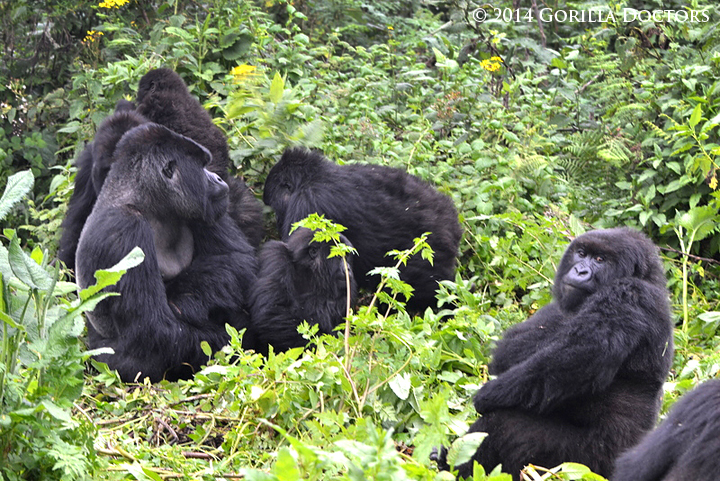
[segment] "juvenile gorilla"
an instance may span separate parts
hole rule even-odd
[[[114,154],[115,146],[126,131],[148,121],[134,110],[134,105],[127,101],[120,101],[116,106],[115,113],[104,120],[100,125],[94,139],[81,153],[76,163],[77,169],[75,180],[75,188],[69,203],[67,213],[61,227],[63,231],[59,244],[58,257],[71,269],[75,269],[75,259],[78,242],[84,225],[91,212],[106,176],[114,160]]]
[[[181,77],[175,71],[165,68],[150,71],[142,77],[139,83],[137,95],[137,111],[151,121],[162,125],[201,144],[211,152],[212,159],[206,168],[221,176],[228,185],[230,199],[229,212],[252,245],[258,247],[264,235],[262,208],[260,203],[241,179],[230,176],[228,170],[230,163],[227,141],[225,135],[213,122],[209,114],[191,94]]]
[[[401,278],[415,289],[408,306],[415,310],[434,305],[438,281],[453,279],[460,239],[462,232],[452,200],[421,180],[399,169],[373,165],[337,165],[330,162],[320,153],[298,148],[285,150],[281,159],[271,170],[265,183],[264,202],[275,210],[279,234],[286,239],[293,223],[316,212],[346,227],[345,235],[359,252],[354,262],[354,273],[359,286],[374,288],[379,282],[379,276],[367,276],[368,271],[378,266],[392,266],[396,262],[385,253],[394,249],[406,250],[413,245],[413,239],[427,232],[432,232],[427,241],[434,251],[434,264],[418,256],[411,258],[401,270]]]
[[[227,214],[228,187],[218,176],[204,168],[210,158],[208,151],[200,145],[157,124],[146,123],[127,131],[114,150],[114,161],[80,238],[76,261],[78,283],[84,288],[94,283],[94,272],[114,265],[137,245],[145,252],[145,262],[128,271],[112,290],[121,294],[102,300],[87,318],[89,348],[112,347],[116,353],[98,355],[98,359],[118,371],[123,380],[132,382],[139,374],[154,381],[189,377],[208,358],[201,350],[201,341],[207,341],[214,351],[227,343],[226,322],[239,329],[248,327],[247,301],[250,288],[256,277],[256,266],[253,249]]]
[[[641,443],[618,459],[612,481],[711,481],[720,478],[720,380],[713,380],[704,383],[682,397],[672,409],[667,417],[656,430],[646,436]]]
[[[329,258],[331,243],[311,242],[314,234],[310,229],[300,228],[293,232],[286,242],[272,241],[264,245],[260,256],[258,277],[251,294],[251,319],[253,330],[257,337],[258,351],[267,354],[269,344],[278,352],[305,345],[307,341],[296,331],[302,320],[318,325],[319,333],[331,334],[336,326],[344,319],[348,302],[354,303],[357,289],[352,271],[352,259],[347,257],[350,286],[350,298],[348,299],[347,279],[344,265],[340,257]],[[341,236],[341,243],[352,245],[345,237]]]
[[[617,455],[639,442],[642,435],[653,427],[659,410],[663,383],[670,368],[673,354],[672,326],[663,267],[654,244],[641,233],[626,227],[585,233],[574,240],[566,250],[557,271],[553,290],[554,302],[544,307],[526,321],[509,329],[495,349],[489,371],[498,377],[484,384],[474,397],[474,406],[481,415],[468,432],[484,432],[488,434],[470,462],[459,466],[459,478],[471,477],[473,461],[479,462],[488,472],[499,464],[518,481],[521,468],[530,463],[550,468],[565,462],[583,463],[600,475],[610,476]],[[442,455],[438,466],[447,467]]]

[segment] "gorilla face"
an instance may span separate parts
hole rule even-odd
[[[588,297],[613,280],[624,278],[637,278],[658,285],[665,285],[664,269],[658,259],[656,247],[639,232],[627,228],[616,228],[588,232],[576,238],[566,250],[558,267],[553,292],[562,309],[568,311],[576,311]]]
[[[606,253],[598,251],[591,246],[583,246],[577,245],[571,253],[571,264],[569,269],[560,280],[560,286],[563,296],[563,307],[570,309],[578,307],[586,297],[590,295],[603,285],[606,278],[612,278],[613,267]]]
[[[180,219],[184,221],[203,221],[209,223],[215,223],[228,209],[228,186],[218,175],[209,171],[205,167],[212,157],[207,149],[190,139],[157,124],[148,123],[132,129],[124,135],[118,145],[115,156],[119,158],[133,158],[128,167],[133,173],[119,174],[128,179],[137,179],[139,186],[134,190],[147,193],[151,195],[139,195],[136,202],[141,211],[165,219]]]

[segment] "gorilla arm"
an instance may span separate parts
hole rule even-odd
[[[153,235],[149,223],[137,212],[125,207],[103,209],[100,215],[91,215],[80,243],[77,259],[79,280],[82,287],[94,284],[94,271],[112,266],[137,245],[146,253],[143,264],[129,270],[112,290],[121,294],[103,300],[89,316],[88,335],[91,348],[112,347],[116,354],[100,354],[97,358],[119,372],[122,380],[133,381],[139,372],[153,381],[161,380],[169,370],[187,369],[187,365],[198,367],[207,360],[201,349],[201,341],[206,340],[213,349],[218,349],[227,342],[227,334],[206,322],[205,329],[200,322],[190,323],[175,314],[168,304],[164,286],[157,263],[153,243]],[[177,373],[168,377],[176,377]]]
[[[195,223],[190,225],[194,241],[194,257],[190,266],[166,284],[168,300],[176,316],[188,323],[202,326],[207,321],[217,324],[229,323],[239,329],[246,326],[247,314],[243,311],[248,302],[247,296],[256,273],[256,262],[253,250],[239,229],[228,216],[222,216],[215,224]]]
[[[493,352],[489,370],[490,374],[499,375],[514,366],[523,362],[543,348],[552,340],[562,326],[564,320],[567,316],[562,311],[557,303],[552,303],[539,310],[527,320],[515,325],[506,331]]]
[[[522,362],[516,364],[480,389],[474,399],[475,408],[481,413],[503,408],[518,408],[541,413],[555,409],[565,401],[607,389],[615,379],[619,370],[642,342],[654,351],[650,354],[661,356],[667,334],[662,327],[662,307],[667,305],[661,290],[639,279],[625,278],[614,282],[589,297],[578,311],[568,318],[562,331],[547,339],[545,345]]]

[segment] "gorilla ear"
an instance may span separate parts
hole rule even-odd
[[[164,176],[168,178],[172,178],[176,170],[177,166],[177,162],[173,159],[174,160],[169,160],[162,169],[162,172]]]

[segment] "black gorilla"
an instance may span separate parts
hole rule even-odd
[[[583,463],[600,475],[610,476],[617,455],[639,442],[642,435],[653,427],[659,410],[663,383],[670,368],[673,352],[672,325],[663,267],[654,244],[641,233],[627,228],[591,231],[575,239],[566,250],[557,271],[553,290],[554,302],[542,308],[526,321],[509,329],[495,349],[489,371],[498,377],[486,383],[474,396],[474,407],[483,416],[470,427],[470,432],[484,432],[488,434],[471,461],[458,467],[460,478],[471,476],[473,460],[489,471],[499,464],[518,481],[521,468],[530,463],[551,468],[566,461]],[[438,466],[447,467],[442,455]]]
[[[412,257],[401,270],[401,278],[415,289],[408,307],[419,310],[434,304],[438,281],[453,279],[461,232],[457,212],[450,198],[438,192],[428,184],[399,169],[373,165],[337,165],[330,162],[320,153],[299,148],[287,149],[280,160],[271,170],[265,183],[264,202],[275,210],[279,234],[286,239],[293,223],[317,212],[348,228],[344,233],[359,253],[354,263],[355,276],[360,287],[375,287],[379,281],[379,276],[367,276],[367,272],[378,266],[393,266],[396,260],[385,255],[389,250],[411,248],[414,239],[426,232],[432,232],[427,241],[434,251],[433,265],[419,256]]]
[[[250,289],[256,278],[256,263],[253,249],[227,213],[228,187],[218,176],[204,168],[211,156],[203,146],[158,124],[146,123],[127,131],[114,150],[114,161],[80,238],[76,260],[78,282],[83,288],[94,283],[94,271],[114,265],[137,245],[146,253],[144,263],[129,270],[113,290],[121,294],[102,300],[88,316],[88,339],[90,348],[111,347],[116,353],[98,355],[99,359],[118,371],[123,380],[131,381],[140,373],[154,381],[189,377],[207,358],[201,350],[201,341],[207,341],[215,351],[227,342],[226,322],[240,329],[248,326],[247,302]]]
[[[267,354],[269,344],[278,352],[305,345],[307,341],[297,331],[298,326],[304,319],[310,324],[318,324],[319,333],[333,333],[334,328],[345,318],[348,302],[346,273],[341,257],[329,258],[331,243],[311,242],[314,234],[310,229],[300,228],[292,233],[286,242],[272,241],[265,244],[260,254],[258,279],[251,292],[250,312],[253,330],[257,337],[258,351]],[[348,257],[350,288],[350,305],[355,301],[357,289],[352,271],[352,259]],[[341,243],[352,245],[345,237],[341,236]]]
[[[260,203],[241,179],[230,176],[228,172],[230,161],[227,142],[224,134],[213,122],[209,114],[191,94],[180,76],[171,69],[161,68],[150,71],[142,77],[139,83],[136,101],[137,111],[151,121],[162,125],[197,142],[207,148],[213,156],[207,169],[219,175],[229,185],[230,195],[229,214],[237,223],[252,245],[258,247],[264,235],[262,208]]]
[[[672,409],[668,416],[656,430],[646,436],[640,444],[619,458],[612,481],[712,481],[720,478],[720,380],[713,380],[704,383],[682,397]]]
[[[75,188],[70,200],[67,213],[61,227],[63,231],[59,244],[58,257],[69,268],[74,270],[77,245],[84,225],[91,212],[106,176],[114,159],[114,149],[121,137],[129,130],[148,121],[144,117],[134,111],[134,103],[122,100],[116,105],[115,113],[104,120],[99,127],[93,142],[89,143],[81,153],[76,163],[77,169],[75,180]]]

